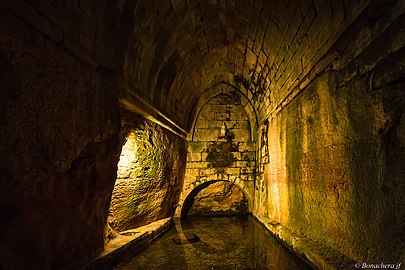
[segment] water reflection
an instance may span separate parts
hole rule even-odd
[[[161,269],[197,269],[227,269],[253,269],[302,270],[310,268],[290,253],[252,218],[249,216],[245,217],[189,218],[182,226],[184,234],[179,235],[174,228],[144,251],[137,255],[129,263],[115,268],[121,270],[128,269],[148,269],[152,270]]]

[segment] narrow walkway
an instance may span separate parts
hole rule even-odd
[[[83,269],[90,270],[106,270],[112,268],[127,258],[129,254],[133,254],[140,250],[142,250],[148,246],[152,241],[171,228],[172,222],[172,218],[165,218],[141,227],[121,232],[113,239],[106,244],[105,248],[98,258]]]

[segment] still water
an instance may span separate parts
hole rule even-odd
[[[221,269],[226,270],[252,269],[299,270],[312,269],[293,255],[250,216],[244,217],[234,217],[196,218],[190,217],[182,225],[183,233],[180,237],[175,228],[173,228],[150,246],[136,256],[127,264],[118,266],[115,270],[186,270],[190,269],[203,270]]]

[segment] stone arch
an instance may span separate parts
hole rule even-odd
[[[219,179],[212,180],[206,179],[205,181],[197,183],[193,183],[194,187],[185,192],[182,195],[179,201],[178,208],[176,212],[176,217],[182,219],[186,218],[188,211],[191,207],[194,201],[195,196],[201,191],[206,188],[212,184],[219,182],[229,182],[238,187],[246,199],[248,203],[248,212],[251,213],[253,208],[253,194],[252,194],[246,190],[244,182],[239,178],[234,178],[233,180],[229,180]]]
[[[193,138],[194,134],[195,125],[201,111],[208,102],[217,96],[221,94],[228,94],[232,92],[236,92],[240,94],[241,100],[241,104],[244,108],[250,122],[251,126],[250,130],[253,141],[256,139],[258,124],[258,119],[256,110],[251,101],[252,92],[243,88],[239,88],[227,82],[222,81],[212,85],[212,86],[204,91],[199,98],[197,102],[193,107],[193,111],[189,120],[190,122],[188,123],[189,129]]]
[[[249,109],[251,105],[247,96],[239,90],[231,85],[224,83],[219,83],[209,89],[195,108],[197,116],[194,121],[192,130],[187,142],[188,146],[187,152],[186,171],[183,189],[180,198],[180,204],[182,204],[191,191],[197,186],[211,180],[226,180],[237,183],[247,193],[253,194],[254,186],[256,162],[256,142],[257,120],[256,113],[253,108]],[[177,216],[181,216],[180,209],[176,209]]]

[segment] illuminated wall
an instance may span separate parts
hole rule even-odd
[[[343,77],[336,73],[328,73],[321,76],[274,118],[270,118],[265,128],[268,148],[265,153],[267,159],[261,158],[262,170],[259,174],[255,192],[255,213],[265,224],[269,224],[278,234],[283,227],[282,237],[286,242],[309,254],[316,248],[335,258],[342,255],[359,261],[388,260],[398,260],[402,255],[404,243],[399,234],[404,223],[404,213],[403,200],[404,184],[400,176],[404,167],[405,122],[402,115],[404,100],[394,86],[385,86],[371,94],[369,86],[369,80],[360,78],[348,84],[340,84]],[[302,243],[306,240],[313,245],[305,247]]]
[[[235,91],[228,94],[221,94],[210,100],[203,106],[196,121],[192,136],[192,140],[188,141],[186,172],[184,187],[180,199],[180,205],[193,190],[200,185],[208,181],[219,180],[228,181],[236,184],[243,189],[248,200],[252,203],[255,163],[255,144],[251,132],[249,119],[241,102],[242,98],[239,93]],[[215,191],[212,194],[212,201],[217,196],[223,196],[220,194],[226,194],[231,195],[226,190],[228,186],[221,184],[217,184]],[[230,196],[235,200],[228,204],[230,211],[232,204],[236,205],[241,203],[241,197]]]
[[[183,182],[185,161],[185,144],[184,140],[164,129],[158,125],[147,120],[140,119],[133,124],[126,123],[124,127],[126,135],[126,141],[123,146],[118,167],[117,178],[111,200],[110,213],[108,220],[109,224],[112,228],[120,231],[144,225],[162,218],[169,217],[172,215],[176,206]]]

